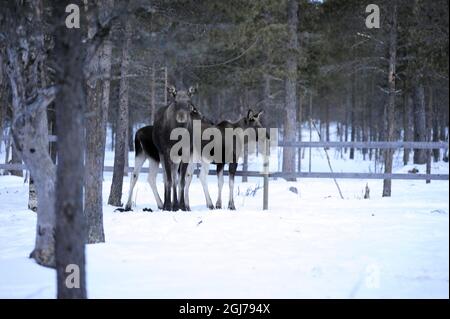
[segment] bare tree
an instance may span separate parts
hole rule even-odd
[[[394,141],[395,113],[396,85],[396,79],[397,47],[397,0],[393,0],[392,6],[389,36],[389,61],[388,84],[389,92],[387,110],[386,108],[387,116],[387,132],[386,136],[388,141]],[[386,149],[384,154],[385,174],[392,174],[394,149]],[[383,179],[383,197],[391,197],[391,191],[392,179]]]
[[[40,63],[45,57],[43,48],[42,15],[42,5],[40,0],[23,2],[15,1],[4,3],[0,18],[0,28],[3,32],[7,56],[6,72],[8,77],[12,94],[12,101],[13,115],[11,128],[15,145],[30,173],[33,177],[39,204],[37,212],[36,242],[35,247],[30,256],[38,263],[45,266],[54,266],[54,235],[55,217],[54,213],[55,167],[48,152],[48,132],[46,108],[53,101],[56,91],[54,87],[40,88],[38,70]]]
[[[427,140],[426,121],[426,108],[424,87],[419,76],[414,88],[414,141],[424,142]],[[414,160],[414,164],[425,164],[427,160],[427,151],[423,149],[414,149],[414,154],[413,158]]]
[[[285,94],[286,111],[284,121],[284,139],[290,142],[295,141],[296,136],[297,122],[296,116],[297,112],[297,79],[298,55],[297,55],[299,47],[298,40],[298,17],[299,5],[297,0],[289,0],[287,4],[288,26],[288,48],[286,65]],[[283,172],[295,172],[296,167],[295,166],[296,148],[283,148],[283,164],[282,168]]]
[[[101,77],[94,76],[92,79],[87,81],[87,108],[89,116],[86,117],[86,134],[85,138],[86,142],[85,179],[85,204],[84,211],[87,223],[87,243],[96,243],[105,241],[103,225],[103,204],[102,195],[104,158],[106,139],[106,128],[109,105],[112,49],[112,43],[108,35],[102,44],[98,49],[92,61],[88,61],[89,74],[100,74]],[[110,15],[114,4],[113,0],[98,2],[95,9],[90,8],[89,21],[90,26],[88,33],[93,29],[92,25],[97,25],[98,20],[103,20]]]
[[[124,34],[125,38],[122,50],[121,73],[119,99],[119,113],[117,118],[115,146],[114,168],[110,194],[108,201],[108,204],[115,206],[121,206],[121,201],[125,161],[125,152],[127,140],[128,120],[128,105],[129,81],[127,77],[129,67],[131,38],[131,20],[129,17],[125,22]]]
[[[403,106],[404,104],[403,115],[403,123],[404,137],[404,141],[412,141],[413,139],[413,127],[412,104],[412,100],[410,92],[405,92],[404,97]],[[404,165],[407,165],[409,161],[410,155],[410,149],[406,148],[405,147],[403,157],[403,161]]]
[[[56,82],[59,88],[55,101],[56,111],[56,128],[58,140],[58,158],[56,187],[56,230],[55,234],[56,244],[57,294],[58,298],[86,298],[85,277],[85,237],[83,209],[83,186],[84,160],[84,116],[86,101],[84,89],[83,59],[80,57],[79,50],[82,46],[82,34],[79,30],[66,28],[61,18],[65,15],[65,7],[70,3],[74,3],[81,7],[81,1],[66,0],[53,5],[55,20],[55,49]],[[71,287],[67,286],[67,277],[71,270],[68,266],[75,267],[78,277],[79,286]]]

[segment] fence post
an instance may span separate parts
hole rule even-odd
[[[268,157],[270,143],[268,139],[265,139],[264,155],[263,166],[263,180],[264,178],[263,187],[263,210],[268,210],[268,198],[269,194],[268,190],[269,186],[269,155]]]

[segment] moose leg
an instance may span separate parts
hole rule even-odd
[[[209,163],[203,162],[202,163],[201,168],[200,175],[199,177],[202,185],[205,196],[206,202],[207,207],[210,209],[214,209],[214,206],[210,197],[208,187],[207,181],[206,179],[208,174],[209,168]]]
[[[218,198],[216,204],[216,209],[221,209],[222,207],[222,199],[221,194],[222,196],[222,190],[224,182],[224,179],[223,172],[225,164],[217,164],[216,173],[217,173],[218,183]]]
[[[172,209],[171,195],[172,181],[172,165],[169,160],[165,157],[160,156],[160,158],[163,158],[163,163],[164,163],[163,167],[165,176],[164,185],[164,199],[163,210],[168,211]]]
[[[172,164],[171,167],[171,175],[172,182],[171,186],[172,186],[173,197],[171,210],[174,211],[180,210],[179,209],[179,204],[177,194],[177,187],[179,180],[179,174],[178,172],[179,168],[179,164]]]
[[[188,204],[186,207],[186,203],[188,203],[188,196],[187,191],[186,193],[188,187],[187,184],[187,176],[190,164],[188,163],[181,163],[180,168],[180,181],[179,186],[180,186],[179,190],[180,202],[180,209],[184,211],[188,211],[189,209]]]
[[[189,188],[192,180],[194,168],[194,164],[193,163],[189,163],[186,171],[186,175],[185,179],[186,179],[184,191],[184,200],[186,211],[190,211],[189,196]]]
[[[234,210],[236,209],[234,203],[234,179],[238,163],[230,163],[229,166],[229,203],[228,207],[230,210]]]
[[[130,184],[128,198],[127,202],[125,206],[124,211],[129,211],[131,210],[132,200],[132,196],[135,185],[138,179],[139,174],[142,167],[146,159],[146,156],[143,152],[135,157],[135,165],[133,173],[131,176],[130,180]]]
[[[159,161],[154,160],[153,158],[149,158],[150,163],[149,165],[148,182],[151,188],[159,209],[163,209],[163,203],[159,195],[156,184],[156,180],[159,166]],[[165,172],[163,172],[164,176]]]

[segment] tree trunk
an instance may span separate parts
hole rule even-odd
[[[298,126],[298,141],[302,141],[302,111],[303,106],[302,104],[303,100],[301,96],[298,96],[298,112],[297,116]],[[300,172],[301,172],[302,162],[302,148],[298,147],[300,148],[297,148],[298,156],[297,171]]]
[[[4,78],[3,73],[4,75],[3,66],[3,59],[2,52],[0,49],[0,153],[2,152],[2,148],[3,134],[5,121],[6,113],[6,96],[5,98],[6,92],[6,81]]]
[[[286,67],[287,75],[285,81],[285,99],[286,109],[284,123],[284,141],[294,142],[296,137],[296,131],[297,95],[297,64],[299,44],[298,43],[298,0],[288,0],[287,8],[288,12],[288,49]],[[283,162],[282,171],[287,173],[291,172],[295,172],[295,148],[287,147],[283,149]],[[295,178],[289,179],[295,181]]]
[[[351,104],[350,101],[351,100],[349,96],[349,94],[348,93],[346,98],[345,105],[345,120],[344,137],[344,141],[347,142],[348,142],[349,127],[349,119],[350,113],[349,109]],[[348,149],[346,146],[344,149],[344,154],[346,154]]]
[[[130,116],[129,115],[128,127],[127,136],[128,148],[128,152],[134,152],[134,141],[133,126],[133,122]]]
[[[150,119],[150,124],[153,126],[156,109],[156,66],[154,62],[152,65],[151,73],[150,88],[150,112],[151,110]]]
[[[363,82],[362,95],[362,102],[361,123],[361,133],[362,141],[364,142],[368,142],[368,137],[367,118],[367,114],[371,107],[370,106],[367,102],[368,101],[367,96],[368,93],[367,86],[366,82]],[[363,147],[362,152],[363,156],[363,160],[366,160],[368,149]],[[366,75],[364,80],[368,81],[368,77]]]
[[[329,109],[330,107],[328,101],[325,106],[325,139],[328,143],[330,140],[330,118]]]
[[[22,164],[22,161],[20,151],[19,153],[16,146],[13,142],[11,152],[11,163],[14,164]],[[11,170],[11,175],[21,177],[23,177],[23,171],[21,170]]]
[[[88,81],[87,90],[87,116],[85,121],[86,129],[86,134],[85,138],[86,144],[85,171],[85,184],[84,213],[86,217],[86,243],[97,243],[105,241],[103,225],[103,199],[102,194],[103,178],[104,156],[106,141],[106,132],[107,118],[109,106],[110,84],[112,49],[112,44],[110,38],[105,38],[94,59],[88,66],[92,68],[91,73],[102,74],[102,78]],[[99,2],[99,14],[103,12],[107,13],[111,11],[114,4],[113,0],[106,2]],[[92,13],[90,24],[95,24],[97,21],[96,15]]]
[[[129,150],[130,152],[129,145],[129,124],[128,126],[126,132],[125,143],[125,147],[124,162],[125,160],[124,167],[124,176],[128,176],[129,158]],[[128,118],[128,124],[130,121],[130,120],[129,113]]]
[[[356,82],[357,80],[356,75],[353,75],[351,83],[351,96],[350,125],[350,131],[351,129],[350,136],[351,134],[350,139],[351,142],[355,142],[356,124],[355,118],[356,102],[356,87],[357,83]],[[350,150],[349,158],[353,160],[354,158],[355,151],[354,147],[351,147]]]
[[[126,141],[128,125],[128,80],[126,76],[128,72],[128,68],[130,56],[131,32],[131,22],[128,18],[125,23],[125,41],[122,50],[121,73],[119,101],[119,110],[117,118],[116,131],[115,147],[114,168],[110,194],[108,201],[108,205],[121,206],[121,201],[125,161],[125,157]]]
[[[397,1],[395,0],[393,2],[391,16],[391,22],[389,36],[389,60],[388,83],[389,92],[387,110],[387,141],[394,141],[395,113],[396,80],[395,80],[397,57]],[[384,155],[385,174],[392,174],[394,149],[386,149]],[[383,190],[382,197],[391,197],[391,191],[392,179],[383,179]]]
[[[55,205],[56,215],[56,244],[57,298],[86,298],[85,273],[85,219],[83,213],[83,188],[84,162],[84,114],[86,106],[86,99],[84,90],[83,61],[79,56],[78,50],[82,45],[82,32],[74,32],[67,29],[63,24],[55,22],[55,53],[56,61],[59,67],[56,72],[56,79],[60,86],[55,100],[56,114],[56,127],[58,139],[58,158],[56,188],[56,201]],[[80,1],[66,0],[64,5],[59,4],[54,6],[55,18],[64,16],[64,8],[71,2],[76,2],[81,7]],[[69,284],[73,280],[74,288]]]
[[[6,69],[12,94],[12,124],[11,129],[16,149],[21,155],[24,162],[34,179],[39,205],[37,213],[36,240],[34,249],[30,255],[39,264],[51,267],[55,265],[54,252],[54,227],[55,223],[54,208],[54,197],[55,167],[48,152],[48,128],[46,108],[54,100],[55,88],[47,88],[40,90],[38,68],[39,63],[44,59],[44,48],[41,15],[42,17],[42,3],[38,0],[27,2],[7,2],[0,12],[0,23],[6,45],[7,59]]]
[[[433,89],[431,86],[429,89],[429,100],[427,104],[426,116],[427,136],[427,141],[431,142],[432,138],[432,126],[433,120],[432,122],[433,112]],[[431,174],[431,166],[432,150],[428,149],[426,153],[427,155],[426,170],[426,174]],[[428,184],[432,181],[428,179],[426,181],[427,185]]]
[[[28,209],[32,210],[33,212],[37,212],[38,208],[38,202],[36,190],[36,186],[34,182],[33,176],[30,173],[29,180],[29,190],[28,195],[29,193],[28,204]]]
[[[403,121],[404,137],[404,141],[413,141],[413,123],[412,108],[413,110],[412,104],[413,102],[411,96],[409,92],[405,92],[403,104],[404,105],[403,114]],[[409,161],[410,155],[411,150],[407,148],[404,149],[403,157],[403,161],[404,165],[407,165]]]
[[[432,141],[435,142],[439,142],[439,116],[437,104],[436,102],[432,107]],[[438,149],[433,149],[433,158],[434,162],[438,162],[440,159],[440,149],[436,148]]]
[[[427,140],[426,121],[426,108],[425,101],[424,86],[420,83],[416,83],[414,90],[414,141],[420,142],[424,142]],[[427,160],[426,150],[422,149],[414,149],[414,164],[425,164]]]

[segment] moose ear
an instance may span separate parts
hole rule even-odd
[[[260,119],[261,115],[265,114],[264,113],[264,110],[262,110],[258,112],[255,116],[255,118]]]
[[[188,90],[188,95],[191,97],[195,94],[197,93],[197,89],[195,87],[191,86]]]
[[[248,112],[247,117],[248,119],[252,119],[254,116],[254,114],[252,110],[250,109]]]
[[[177,91],[175,87],[173,86],[168,86],[167,88],[167,92],[174,97],[177,95]]]

